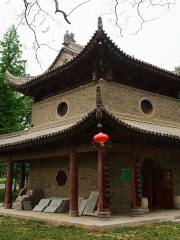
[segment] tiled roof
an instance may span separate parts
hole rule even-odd
[[[84,59],[89,57],[94,48],[96,53],[99,47],[104,48],[116,59],[122,59],[130,64],[134,65],[147,70],[153,73],[159,74],[169,79],[166,80],[171,80],[180,81],[180,76],[174,72],[169,71],[158,67],[153,65],[139,60],[125,53],[119,48],[111,40],[107,35],[101,27],[95,32],[93,36],[87,44],[82,50],[79,46],[79,54],[77,50],[76,53],[72,59],[66,63],[62,65],[55,65],[62,52],[60,52],[53,63],[48,70],[41,74],[36,76],[18,78],[13,76],[7,72],[6,79],[7,84],[15,88],[20,91],[29,87],[34,86],[41,83],[46,80],[49,79],[49,80],[55,76],[62,73],[70,72],[72,67],[80,65],[82,66]]]
[[[83,50],[83,46],[75,42],[71,41],[69,43],[65,45],[64,43],[64,46],[59,52],[55,59],[48,69],[48,70],[52,70],[54,67],[61,66],[64,64],[59,61],[60,60],[64,53],[68,53],[69,57],[65,63],[67,63],[67,62],[72,60],[75,57]]]
[[[180,128],[169,126],[162,125],[149,123],[145,122],[129,120],[122,120],[126,125],[127,123],[127,127],[131,128],[137,131],[141,131],[140,130],[144,133],[147,133],[153,135],[157,135],[165,137],[165,136],[168,137],[173,138],[180,139]]]
[[[52,141],[56,138],[61,139],[65,136],[69,136],[76,130],[81,129],[84,125],[91,120],[92,128],[96,124],[95,117],[96,113],[96,109],[95,109],[79,120],[73,123],[65,125],[53,127],[47,129],[33,130],[33,128],[29,130],[25,131],[18,132],[14,134],[6,134],[0,136],[0,152],[16,149],[16,147],[21,145],[26,146],[30,143],[37,144],[44,143],[47,139]],[[137,121],[117,118],[109,112],[103,109],[103,117],[107,119],[113,123],[115,127],[126,129],[138,134],[142,134],[145,136],[152,136],[159,137],[165,140],[175,140],[180,142],[180,128],[161,125],[157,124],[147,123],[141,121]]]

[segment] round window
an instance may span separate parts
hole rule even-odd
[[[142,100],[141,105],[141,109],[143,113],[148,114],[152,113],[153,109],[153,107],[152,103],[148,100],[144,99],[146,100]]]
[[[63,116],[67,113],[68,107],[67,103],[65,102],[61,102],[58,106],[57,111],[58,115]]]

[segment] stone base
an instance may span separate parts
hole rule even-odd
[[[148,213],[149,213],[150,210],[147,208],[142,209],[144,208],[138,208],[136,209],[131,209],[130,212],[131,210],[131,215],[134,216],[142,216]]]
[[[4,208],[7,209],[12,209],[12,204],[4,204]]]
[[[69,216],[72,217],[79,217],[79,212],[77,211],[69,211]]]
[[[100,218],[102,220],[109,220],[110,216],[111,216],[111,212],[98,212],[98,218]]]
[[[175,196],[174,199],[174,208],[176,209],[180,209],[180,196]]]

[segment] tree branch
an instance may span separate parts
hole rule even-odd
[[[74,7],[67,15],[68,16],[71,14],[77,9],[83,5],[91,1],[92,0],[89,0],[85,1]]]
[[[102,4],[110,7],[105,9],[107,10],[102,11],[100,15],[108,15],[113,16],[111,18],[115,17],[115,27],[119,28],[120,36],[123,37],[124,33],[125,26],[129,23],[129,18],[136,17],[137,22],[138,26],[136,27],[134,35],[135,35],[143,29],[145,23],[153,21],[158,17],[151,18],[150,16],[148,20],[149,13],[148,15],[147,11],[151,10],[152,14],[154,14],[153,10],[159,7],[165,10],[169,10],[171,5],[174,5],[176,0],[109,0],[108,5],[104,3]],[[49,30],[49,25],[47,25],[47,17],[60,25],[57,20],[49,10],[46,11],[42,6],[39,0],[22,0],[24,4],[24,8],[22,12],[19,16],[17,20],[17,29],[21,25],[26,25],[32,32],[34,36],[34,48],[37,62],[41,67],[38,57],[38,51],[41,46],[47,46],[48,48],[53,50],[52,47],[45,43],[39,43],[40,35],[38,35],[38,32],[47,33]],[[79,4],[71,8],[69,12],[64,11],[60,5],[59,0],[52,0],[54,9],[53,8],[53,12],[61,14],[66,22],[70,25],[69,16],[79,8],[93,0],[79,0]]]
[[[58,0],[53,0],[55,4],[55,13],[57,13],[58,12],[62,14],[65,20],[68,24],[71,24],[67,17],[69,16],[63,11],[64,10],[59,9],[59,5]]]
[[[117,15],[121,15],[125,12],[127,11],[123,11],[122,13],[118,14],[117,9],[119,2],[118,0],[115,0],[115,5],[114,9],[115,17],[115,25],[119,28],[121,37],[123,37],[123,32],[122,34],[123,28],[119,25],[118,20],[119,22],[119,16]]]
[[[33,33],[35,41],[36,46],[37,46],[35,50],[35,56],[38,63],[41,69],[42,69],[42,67],[40,61],[39,61],[37,52],[40,47],[40,45],[37,38],[36,32],[29,22],[27,12],[28,14],[28,9],[29,3],[25,0],[23,0],[25,8],[24,14],[24,18],[26,23],[29,28]]]

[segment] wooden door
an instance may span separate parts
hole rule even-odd
[[[158,208],[162,208],[162,195],[161,197],[162,193],[161,192],[162,188],[162,184],[161,169],[157,168],[152,168],[151,171],[151,180],[150,178],[151,184],[151,195],[152,193],[151,200],[151,208],[157,209]]]
[[[172,175],[172,170],[168,169],[164,169],[163,171],[162,169],[162,202],[163,208],[164,208],[168,209],[173,208],[173,192]]]
[[[148,200],[148,206],[151,210],[152,206],[152,193],[151,178],[151,168],[146,168],[146,167],[142,169],[142,194],[144,198],[145,196]]]

